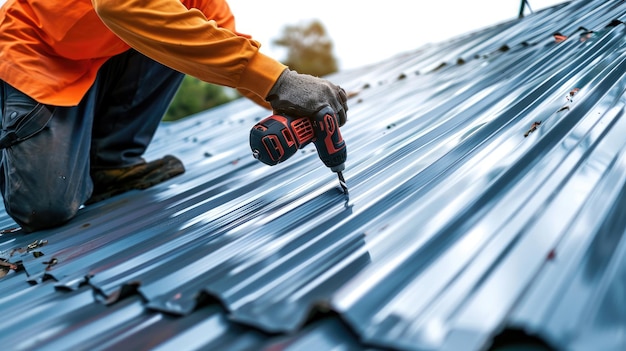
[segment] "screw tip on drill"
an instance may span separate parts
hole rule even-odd
[[[337,172],[337,173],[339,180],[340,185],[345,195],[349,195],[348,188],[345,180],[341,171]]]

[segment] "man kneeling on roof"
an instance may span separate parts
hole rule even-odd
[[[1,123],[0,146],[2,153],[0,180],[6,211],[27,232],[59,226],[75,216],[79,208],[131,189],[143,189],[183,173],[183,163],[171,155],[148,163],[142,157],[185,74],[211,83],[235,88],[243,95],[277,113],[288,112],[295,116],[307,116],[329,104],[337,113],[342,126],[346,120],[347,105],[345,91],[327,80],[297,73],[259,51],[260,44],[246,35],[236,32],[234,18],[225,0],[7,0],[0,10],[0,91]]]

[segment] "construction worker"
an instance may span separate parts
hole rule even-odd
[[[185,74],[216,84],[236,88],[243,95],[265,107],[297,116],[311,115],[327,104],[337,111],[341,126],[345,123],[347,107],[345,91],[327,80],[297,73],[259,51],[260,44],[246,35],[236,32],[234,18],[225,0],[7,0],[0,10],[0,92],[1,122],[0,147],[2,151],[0,188],[8,214],[27,232],[59,226],[75,216],[80,207],[128,190],[146,188],[184,172],[182,162],[171,155],[148,163],[142,157]]]

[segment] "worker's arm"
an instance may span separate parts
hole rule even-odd
[[[106,26],[130,46],[149,57],[167,66],[210,83],[236,88],[245,96],[265,106],[265,99],[275,111],[292,113],[296,116],[310,116],[325,106],[330,106],[339,114],[340,124],[345,123],[347,107],[345,92],[339,87],[323,79],[290,71],[281,63],[259,52],[260,44],[252,39],[235,34],[233,17],[223,0],[204,1],[200,0],[187,0],[204,6],[189,6],[189,9],[178,0],[92,0],[95,10]],[[220,24],[211,18],[206,16],[218,18]],[[204,8],[203,12],[196,8]]]
[[[203,12],[195,8],[188,9],[178,0],[92,0],[95,10],[106,26],[130,46],[157,61],[172,68],[210,83],[227,86],[252,92],[262,99],[266,97],[276,81],[287,66],[259,52],[260,44],[254,40],[235,34],[233,30],[219,27],[215,20],[208,19]]]

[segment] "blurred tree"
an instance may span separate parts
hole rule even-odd
[[[287,49],[287,58],[282,62],[292,69],[298,72],[320,77],[338,71],[338,65],[333,53],[333,44],[324,27],[320,21],[316,20],[312,20],[311,22],[298,25],[289,25],[283,28],[282,36],[272,42],[274,45],[281,46]]]
[[[166,113],[163,119],[165,121],[174,121],[185,117],[208,109],[233,100],[241,96],[233,89],[229,88],[207,83],[191,76],[185,76],[181,85]]]

